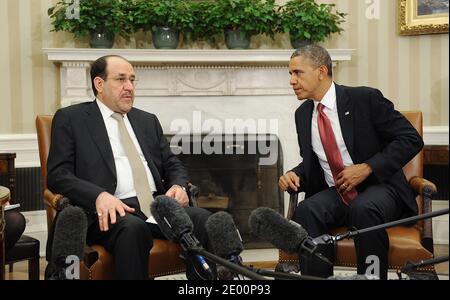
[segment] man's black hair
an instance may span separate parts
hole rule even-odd
[[[129,61],[127,60],[121,56],[117,55],[107,55],[99,58],[92,64],[90,72],[92,89],[96,97],[98,92],[95,87],[94,80],[97,77],[99,77],[106,81],[107,75],[107,59],[111,57],[115,57],[120,58],[126,61]]]

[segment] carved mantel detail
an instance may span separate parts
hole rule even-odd
[[[276,95],[291,95],[292,91],[289,85],[287,67],[292,49],[277,50],[193,50],[113,49],[93,49],[47,48],[43,51],[48,54],[48,59],[60,65],[61,87],[61,107],[93,99],[89,74],[90,64],[99,57],[110,54],[119,54],[128,59],[134,65],[138,81],[136,92],[136,97],[168,96],[241,96]],[[335,67],[337,62],[350,60],[354,50],[341,49],[329,50]]]

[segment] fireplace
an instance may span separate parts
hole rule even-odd
[[[231,212],[243,236],[247,248],[265,246],[248,235],[247,220],[249,211],[258,206],[269,206],[281,212],[287,207],[288,194],[281,195],[277,187],[278,176],[295,166],[301,161],[294,121],[294,114],[299,104],[289,84],[288,63],[293,49],[270,49],[236,50],[219,49],[209,50],[187,49],[165,50],[149,49],[58,49],[44,49],[50,61],[60,65],[61,107],[93,99],[90,84],[89,71],[91,62],[106,54],[121,54],[133,64],[139,82],[136,88],[135,107],[156,114],[162,126],[164,133],[176,137],[180,135],[179,125],[185,128],[182,133],[192,137],[192,141],[184,144],[192,146],[192,152],[180,154],[181,160],[187,165],[192,182],[200,187],[202,205],[210,205],[210,209],[226,209]],[[260,164],[261,159],[274,159],[259,152],[232,154],[224,150],[247,151],[238,144],[227,144],[227,138],[235,138],[238,133],[258,134],[246,136],[247,142],[253,139],[276,139],[277,153],[275,161]],[[204,155],[196,150],[200,144],[194,141],[202,139],[212,132],[223,136],[223,154]],[[350,60],[355,51],[351,49],[329,49],[334,66]],[[176,140],[173,149],[177,152]]]
[[[208,135],[168,136],[172,150],[184,164],[188,171],[191,182],[199,187],[198,205],[213,212],[224,210],[231,214],[239,230],[246,249],[272,247],[272,246],[252,235],[248,226],[248,218],[252,210],[258,207],[269,207],[281,213],[285,212],[282,192],[278,188],[278,178],[283,173],[281,148],[277,136],[268,134],[242,135],[225,134],[223,135]]]

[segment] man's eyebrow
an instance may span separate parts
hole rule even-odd
[[[126,75],[125,73],[120,73],[116,76],[123,77],[127,76]],[[129,77],[134,78],[135,78],[135,74],[133,74]]]

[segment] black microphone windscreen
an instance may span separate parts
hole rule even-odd
[[[193,224],[183,207],[174,199],[170,197],[163,195],[158,195],[152,203],[150,208],[151,212],[163,234],[171,241],[178,243],[183,233],[189,232],[193,232]]]
[[[260,207],[252,211],[249,218],[249,226],[252,232],[262,239],[271,243],[278,248],[289,253],[298,253],[301,244],[308,236],[307,232],[298,223],[290,222],[277,212],[272,209],[264,207]]]
[[[68,206],[61,211],[56,218],[52,248],[51,257],[51,261],[55,263],[61,259],[65,260],[70,255],[76,255],[81,260],[83,257],[84,247],[86,243],[87,227],[87,218],[85,213],[82,208],[74,206]]]
[[[241,238],[235,225],[232,216],[228,213],[222,211],[214,214],[209,217],[205,225],[210,242],[216,255],[217,255],[223,258],[228,259],[234,255],[237,256],[242,252],[243,248]]]

